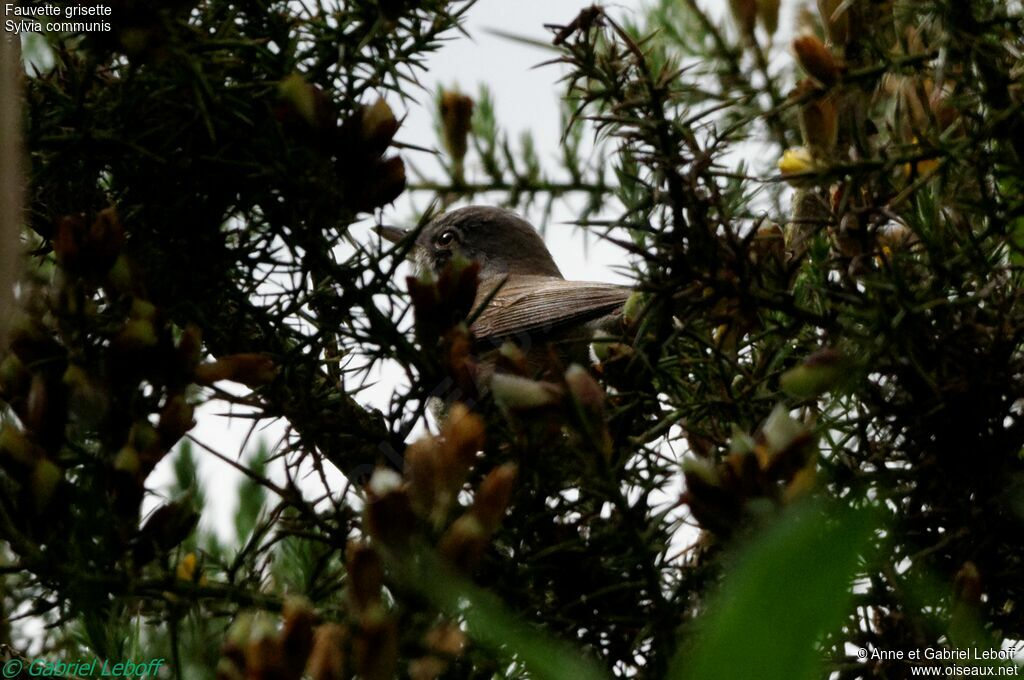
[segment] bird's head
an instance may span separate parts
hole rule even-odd
[[[530,224],[510,210],[484,206],[470,206],[445,213],[436,217],[420,231],[415,241],[414,256],[420,266],[438,274],[456,253],[480,263],[480,281],[506,275],[537,275],[561,278],[561,274],[542,238]],[[381,227],[377,230],[385,239],[397,243],[409,237],[411,233],[394,227]]]

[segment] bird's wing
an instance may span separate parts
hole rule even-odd
[[[492,297],[495,285],[482,286],[477,298],[477,305],[486,303],[472,325],[472,331],[478,339],[494,339],[526,333],[550,333],[569,325],[580,324],[610,314],[622,306],[632,292],[629,287],[599,282],[569,281],[555,277],[514,275],[508,277]]]

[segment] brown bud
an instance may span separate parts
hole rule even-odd
[[[607,459],[611,456],[613,447],[604,413],[604,391],[588,371],[578,364],[572,364],[564,375],[577,416],[581,419],[579,424],[591,444]]]
[[[161,443],[164,450],[168,450],[189,430],[196,424],[193,418],[194,407],[186,401],[184,396],[179,394],[168,398],[160,414],[157,430],[160,436]]]
[[[364,513],[367,531],[374,539],[391,546],[403,544],[411,535],[415,526],[415,518],[409,496],[400,476],[392,470],[379,467],[374,473],[367,486],[367,500]]]
[[[318,86],[309,83],[299,74],[295,73],[283,79],[278,85],[278,96],[283,106],[277,115],[285,125],[300,121],[313,130],[322,132],[330,129],[336,124],[334,107],[326,93]]]
[[[306,672],[312,680],[345,680],[349,677],[345,672],[344,645],[348,634],[347,628],[333,623],[318,626],[314,633],[313,647],[306,668]]]
[[[751,245],[751,253],[758,264],[772,261],[782,264],[785,260],[785,246],[783,230],[777,223],[769,223],[759,227]]]
[[[485,477],[476,493],[471,510],[478,520],[486,533],[491,534],[497,529],[510,503],[518,469],[515,464],[508,463],[495,468]]]
[[[68,215],[58,219],[53,240],[53,249],[57,260],[63,268],[73,271],[77,269],[82,262],[84,241],[86,234],[86,226],[81,216],[77,215]]]
[[[757,0],[730,0],[730,8],[737,28],[742,38],[747,42],[753,39],[755,30],[758,13],[758,4]]]
[[[282,607],[283,621],[280,638],[284,657],[288,667],[294,669],[304,668],[313,646],[313,628],[315,620],[315,614],[309,601],[302,597],[293,595],[286,598]]]
[[[285,658],[281,642],[272,624],[258,619],[254,631],[253,638],[245,649],[245,666],[248,678],[253,678],[261,680],[292,680],[294,673],[290,672],[289,665]]]
[[[475,460],[477,452],[483,448],[485,436],[485,425],[479,416],[470,412],[462,402],[456,402],[450,408],[440,434],[442,441],[442,474],[461,478]]]
[[[815,155],[826,158],[830,155],[835,147],[838,135],[838,109],[834,96],[823,96],[811,99],[803,103],[799,109],[799,122],[801,133],[804,143]]]
[[[497,360],[499,368],[503,368],[508,372],[521,376],[526,376],[529,371],[526,356],[520,348],[514,343],[506,341],[499,348]]]
[[[408,673],[410,680],[434,680],[442,675],[448,666],[447,662],[435,656],[425,656],[410,660],[408,667]]]
[[[382,614],[369,620],[365,619],[360,622],[361,626],[354,638],[352,646],[353,664],[359,677],[364,680],[391,680],[394,676],[394,671],[397,664],[398,644],[397,626],[395,620],[391,617]]]
[[[437,438],[433,437],[425,437],[415,441],[406,448],[404,459],[404,474],[408,482],[408,488],[412,507],[420,517],[435,519],[443,516],[447,509],[447,503],[442,492],[439,465],[442,456]]]
[[[359,615],[371,607],[380,604],[383,581],[383,568],[379,555],[376,550],[366,543],[353,541],[348,544],[346,558],[346,564],[348,576],[348,585],[347,592],[355,613]]]
[[[453,161],[456,168],[461,168],[462,163],[468,149],[468,138],[471,128],[472,115],[474,106],[472,98],[455,91],[443,91],[440,98],[440,108],[445,144],[449,154]],[[461,171],[456,176],[461,180]]]
[[[36,373],[32,378],[27,399],[26,415],[25,424],[29,430],[37,434],[46,431],[49,423],[47,417],[50,405],[48,381],[43,373]]]
[[[353,206],[356,210],[365,211],[371,210],[393,202],[404,191],[406,184],[406,176],[404,162],[398,155],[387,158],[372,160],[364,178],[365,184],[361,185],[362,190],[358,195],[353,197]]]
[[[273,381],[277,373],[277,369],[272,359],[265,354],[253,353],[242,353],[222,357],[213,362],[197,365],[195,371],[195,380],[199,383],[208,385],[221,380],[227,380],[243,384],[249,387],[254,388],[268,384]]]
[[[965,561],[954,577],[953,590],[954,597],[958,602],[970,605],[976,605],[980,602],[983,591],[983,587],[980,573],[975,563],[971,561]]]
[[[364,140],[367,144],[369,152],[373,155],[380,155],[390,143],[398,129],[399,125],[390,107],[383,98],[379,98],[371,105],[362,108],[361,132]]]
[[[167,503],[153,511],[139,532],[143,540],[150,542],[163,551],[169,550],[178,545],[187,538],[198,523],[199,516],[192,508],[190,502],[186,500]]]
[[[778,28],[781,0],[757,0],[757,15],[760,22],[770,39],[775,34]]]
[[[91,264],[97,272],[108,271],[115,261],[123,246],[125,238],[124,231],[115,208],[108,207],[97,214],[89,230],[88,237],[89,254],[96,260]]]
[[[580,409],[590,418],[603,419],[604,415],[604,391],[587,370],[578,364],[571,364],[565,374],[565,380],[571,396]]]
[[[488,545],[490,534],[475,515],[471,512],[467,512],[458,518],[449,528],[442,537],[438,546],[439,553],[458,569],[464,572],[469,572],[477,563]]]
[[[444,657],[456,658],[462,655],[467,643],[466,634],[454,623],[442,622],[431,628],[424,636],[424,645],[433,652]]]
[[[793,40],[792,47],[798,62],[803,70],[815,81],[823,87],[830,87],[837,83],[840,77],[842,68],[839,62],[819,38],[812,35],[804,35]]]
[[[195,324],[190,323],[185,326],[182,332],[176,348],[179,359],[183,368],[187,371],[193,371],[201,359],[202,345],[201,329]]]

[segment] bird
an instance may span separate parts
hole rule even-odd
[[[506,341],[515,343],[525,355],[529,369],[537,374],[551,369],[551,348],[560,364],[585,363],[589,357],[589,345],[596,331],[615,333],[618,329],[623,307],[633,290],[627,286],[603,282],[565,280],[542,237],[530,223],[511,210],[491,206],[471,205],[439,214],[419,231],[379,225],[376,230],[386,240],[398,244],[415,239],[411,254],[421,269],[438,275],[457,253],[479,264],[479,284],[473,306],[471,330],[483,359],[484,377],[494,370],[486,355]]]

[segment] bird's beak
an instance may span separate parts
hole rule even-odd
[[[377,225],[372,228],[377,233],[384,239],[392,243],[398,244],[403,242],[409,235],[409,231],[401,228],[388,225]]]

